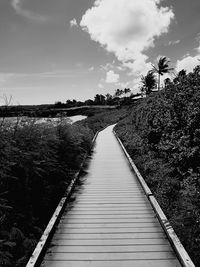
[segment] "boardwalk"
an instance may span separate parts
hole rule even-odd
[[[76,193],[76,199],[69,211],[64,214],[53,238],[51,246],[45,256],[42,266],[49,267],[152,267],[176,267],[181,266],[178,261],[174,252],[166,237],[164,232],[158,221],[152,208],[138,181],[131,171],[127,161],[117,141],[112,132],[112,125],[100,133],[97,139],[92,160],[91,161],[85,183],[79,193]]]

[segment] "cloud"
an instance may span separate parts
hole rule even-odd
[[[94,71],[94,66],[92,66],[87,70],[90,72]]]
[[[168,45],[175,45],[181,42],[179,41],[181,40],[176,40],[174,41],[169,41]]]
[[[110,69],[114,68],[114,65],[112,63],[108,63],[104,65],[100,65],[100,69],[106,71],[110,70]]]
[[[35,22],[38,22],[43,23],[48,21],[50,19],[46,16],[45,16],[38,14],[35,13],[30,11],[23,8],[23,2],[25,1],[21,0],[12,0],[11,4],[14,9],[18,15],[20,15],[24,17],[29,20],[31,20]]]
[[[192,72],[194,68],[198,65],[200,65],[200,45],[194,50],[197,50],[197,55],[195,56],[191,56],[190,54],[186,54],[183,58],[183,59],[177,61],[176,68],[176,69],[178,72],[182,70],[183,69],[184,69],[188,72]]]
[[[73,27],[78,27],[78,24],[76,19],[74,17],[70,22],[70,26]]]
[[[98,86],[101,90],[102,89],[105,87],[100,83],[99,82]]]
[[[128,0],[96,0],[93,6],[83,15],[80,25],[84,31],[88,32],[92,40],[96,41],[108,51],[114,53],[118,60],[133,70],[133,71],[137,76],[143,70],[148,58],[144,53],[151,47],[153,47],[155,39],[165,33],[167,33],[171,22],[174,17],[173,11],[167,7],[161,7],[161,0],[136,0],[132,1]]]
[[[178,60],[177,62],[176,69],[178,71],[182,71],[180,70],[184,69],[188,72],[189,72],[193,71],[194,67],[195,67],[200,64],[200,54],[196,56],[193,56],[193,57],[189,55],[189,56],[184,57],[182,60]]]
[[[116,73],[112,70],[111,70],[107,72],[106,77],[106,83],[117,83],[119,80],[119,74]]]

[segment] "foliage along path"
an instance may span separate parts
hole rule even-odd
[[[66,266],[71,267],[130,267],[145,267],[149,266],[158,267],[176,267],[181,266],[146,196],[139,182],[130,169],[128,162],[124,154],[112,132],[114,126],[110,126],[103,131],[99,133],[94,150],[93,157],[90,163],[86,179],[79,192],[76,192],[76,200],[68,211],[63,215],[55,233],[50,247],[45,256],[42,266],[49,267],[62,267]]]

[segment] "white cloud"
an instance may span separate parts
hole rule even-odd
[[[107,72],[106,77],[106,83],[117,83],[119,80],[119,74],[116,73],[112,70],[111,70]]]
[[[142,75],[146,75],[146,74],[152,67],[151,63],[150,62],[146,62],[148,58],[148,57],[143,54],[141,54],[141,55],[134,60],[135,61],[129,62],[124,62],[123,65],[128,68],[132,70],[129,74],[131,77],[132,75],[137,77]]]
[[[22,7],[23,1],[24,0],[12,0],[11,4],[14,9],[18,15],[20,15],[26,18],[27,19],[37,22],[41,22],[41,23],[45,22],[50,19],[46,16],[45,16],[38,14],[35,13],[25,9]]]
[[[130,81],[128,82],[121,82],[119,85],[123,88],[127,88],[131,86],[131,82]]]
[[[98,86],[101,90],[102,89],[105,87],[100,83],[99,82]]]
[[[127,67],[132,69],[136,76],[145,68],[148,57],[143,53],[149,48],[153,46],[155,38],[163,34],[168,32],[169,26],[174,16],[173,11],[169,8],[160,6],[162,0],[136,0],[132,1],[128,0],[96,0],[92,8],[88,9],[82,18],[80,24],[83,30],[89,33],[91,39],[99,43],[109,52],[114,53],[118,60]]]
[[[70,22],[70,26],[73,27],[78,27],[78,24],[76,19],[74,17]]]
[[[115,67],[114,66],[112,63],[108,63],[104,65],[100,65],[101,70],[103,70],[107,71]]]
[[[199,47],[196,48],[197,51],[197,55],[195,56],[191,56],[190,54],[186,54],[183,59],[177,61],[176,68],[176,69],[178,72],[182,70],[183,69],[184,69],[188,72],[192,72],[194,68],[198,65],[200,65],[200,44]]]
[[[106,71],[111,70],[111,69],[115,71],[115,70],[119,71],[123,71],[126,70],[126,67],[124,66],[120,63],[118,65],[114,60],[112,63],[108,63],[104,65],[100,65],[100,69],[104,71]]]
[[[188,72],[189,72],[193,71],[194,67],[195,67],[200,64],[200,54],[196,56],[193,56],[193,57],[189,55],[189,56],[184,57],[182,60],[178,60],[177,62],[176,69],[178,71],[182,71],[180,70],[184,69]]]
[[[176,40],[174,41],[169,41],[168,45],[175,45],[181,42],[179,41],[181,40]]]
[[[92,66],[87,70],[90,72],[94,71],[94,67]]]

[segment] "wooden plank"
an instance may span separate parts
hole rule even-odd
[[[104,197],[96,195],[97,196],[90,196],[84,195],[86,196],[81,196],[77,197],[77,201],[78,200],[84,201],[89,200],[89,201],[94,200],[98,201],[103,199],[105,201],[109,200],[110,201],[114,200],[112,199],[127,200],[144,199],[144,196],[140,195],[125,196],[121,195],[123,196],[116,195],[112,196],[114,195],[108,195]]]
[[[103,223],[97,223],[93,224],[89,223],[80,224],[76,223],[64,223],[60,222],[59,228],[62,227],[73,229],[80,228],[86,228],[84,229],[91,228],[117,228],[115,227],[124,228],[134,227],[137,228],[154,227],[159,226],[160,228],[160,224],[158,222],[136,223],[117,223],[119,224],[113,223],[109,223],[111,224],[106,223],[102,224]]]
[[[152,210],[152,206],[148,204],[149,205],[141,205],[143,206],[139,205],[140,206],[136,205],[132,205],[121,207],[116,206],[108,207],[100,206],[96,207],[88,206],[90,207],[86,206],[81,206],[81,207],[77,205],[73,207],[70,208],[70,211],[81,211],[96,210],[94,211],[103,210],[114,210],[118,211],[116,210],[122,211],[126,210],[130,211],[139,210],[146,210],[148,211],[149,209]]]
[[[171,259],[165,260],[167,259],[162,260],[158,260],[152,259],[154,260],[136,260],[110,261],[91,261],[82,261],[76,262],[78,261],[60,261],[62,260],[57,261],[53,261],[47,260],[47,261],[43,263],[42,267],[78,267],[106,267],[180,267],[180,265],[177,261],[176,259]]]
[[[96,204],[86,204],[84,205],[80,203],[76,203],[75,208],[80,209],[114,209],[119,208],[119,210],[127,208],[128,209],[138,209],[147,208],[152,209],[152,205],[151,207],[150,203],[141,203],[123,204],[100,204],[102,205]],[[71,210],[73,207],[70,208],[70,209]]]
[[[131,209],[133,210],[106,210],[92,210],[88,211],[84,210],[85,211],[76,210],[72,210],[68,212],[68,214],[69,216],[74,215],[106,215],[128,215],[145,214],[154,214],[151,209],[149,210],[135,210]]]
[[[116,253],[50,253],[46,254],[45,259],[48,260],[62,260],[69,261],[67,260],[81,261],[88,260],[92,261],[99,260],[142,260],[147,259],[145,260],[152,259],[172,259],[176,258],[174,254],[175,253],[169,252],[160,251],[158,252],[138,252],[134,253],[130,252],[124,253],[126,252]]]
[[[74,234],[76,233],[70,234],[63,234],[55,233],[54,238],[55,239],[117,239],[115,238],[120,239],[118,238],[124,239],[129,238],[127,239],[134,238],[146,238],[144,239],[151,238],[164,238],[165,236],[166,235],[162,232],[157,233],[159,232],[155,233],[119,233],[108,234],[110,233],[106,233],[98,234],[100,233],[94,234]]]
[[[54,239],[52,243],[52,246],[78,246],[76,245],[83,246],[100,246],[98,245],[105,246],[132,245],[138,245],[136,246],[145,245],[169,245],[169,240],[168,242],[167,238],[161,238],[148,238],[138,239],[136,238],[132,239],[126,238],[128,239],[80,239]]]
[[[90,219],[92,218],[83,219],[83,217],[80,221],[80,218],[73,219],[71,218],[63,218],[61,222],[66,223],[81,223],[79,224],[90,223],[92,224],[97,223],[126,223],[143,222],[153,222],[157,221],[157,219],[153,217],[151,218],[142,217],[142,218],[118,218],[112,219],[114,218],[96,218]]]
[[[77,200],[76,203],[84,205],[85,204],[110,204],[108,205],[113,204],[134,204],[139,203],[137,204],[142,204],[146,203],[147,200],[123,200],[125,201],[121,200],[116,200],[108,201],[100,200],[94,201],[96,200],[90,201],[81,201]]]
[[[110,190],[114,191],[115,190],[130,190],[137,191],[138,188],[139,190],[139,185],[137,186],[127,186],[121,185],[123,186],[112,184],[114,185],[102,186],[92,186],[88,185],[87,188],[88,192],[90,190],[100,190],[98,191],[103,190],[101,191],[105,190],[109,191]]]
[[[171,252],[172,250],[171,246],[168,244],[162,245],[158,244],[160,245],[139,245],[141,246],[135,245],[128,245],[120,246],[122,245],[114,246],[66,246],[54,246],[50,248],[49,252],[54,253],[113,253],[130,252],[134,252],[132,253],[139,252]]]
[[[127,197],[125,198],[141,197],[146,198],[146,194],[145,196],[144,193],[140,192],[120,192],[122,193],[111,191],[113,192],[104,191],[106,192],[102,191],[103,192],[99,191],[100,192],[96,192],[90,193],[92,192],[86,192],[83,194],[78,194],[73,197],[87,198],[85,197],[91,198],[100,197],[104,197],[104,196],[109,198],[110,197]]]
[[[117,207],[111,207],[113,208],[107,207],[99,207],[95,208],[91,207],[91,208],[86,207],[84,208],[85,207],[79,208],[73,208],[69,211],[71,212],[75,212],[79,213],[80,212],[84,212],[86,213],[92,211],[98,212],[103,211],[108,212],[113,211],[115,212],[120,211],[118,212],[123,211],[131,212],[134,211],[149,211],[149,209],[146,207],[139,207],[135,206],[137,207],[124,207],[124,209],[120,208],[121,209],[117,209]],[[151,209],[152,211],[152,207],[150,207],[150,211]],[[68,213],[69,215],[69,212]]]
[[[108,223],[103,224],[99,223],[93,224],[86,224],[78,223],[80,224],[74,223],[64,223],[60,222],[59,227],[60,228],[64,227],[67,228],[73,229],[80,228],[86,228],[84,229],[91,228],[117,228],[115,227],[124,228],[134,227],[137,228],[154,227],[160,227],[160,224],[157,222],[148,222],[130,223],[120,223],[118,224],[114,223],[106,224]]]
[[[87,219],[118,219],[127,219],[144,218],[154,218],[154,214],[127,214],[117,214],[109,215],[111,214],[100,215],[96,214],[92,215],[76,214],[74,214],[70,216],[70,219],[80,219],[78,220]]]
[[[101,192],[101,193],[104,192],[112,192],[125,193],[123,192],[127,193],[125,192],[133,193],[137,193],[139,192],[144,193],[141,187],[135,190],[130,189],[126,188],[123,189],[123,188],[116,189],[112,187],[111,189],[105,188],[107,189],[101,189],[97,188],[96,190],[92,189],[90,189],[87,187],[86,189],[82,188],[83,189],[82,193],[84,194],[88,192],[92,193]]]
[[[74,234],[72,233],[79,234],[95,234],[118,233],[163,233],[163,229],[159,226],[155,227],[144,227],[146,228],[132,227],[122,228],[116,227],[112,229],[108,228],[71,228],[59,227],[59,229],[55,232],[58,234],[62,234],[60,233],[67,234]]]

